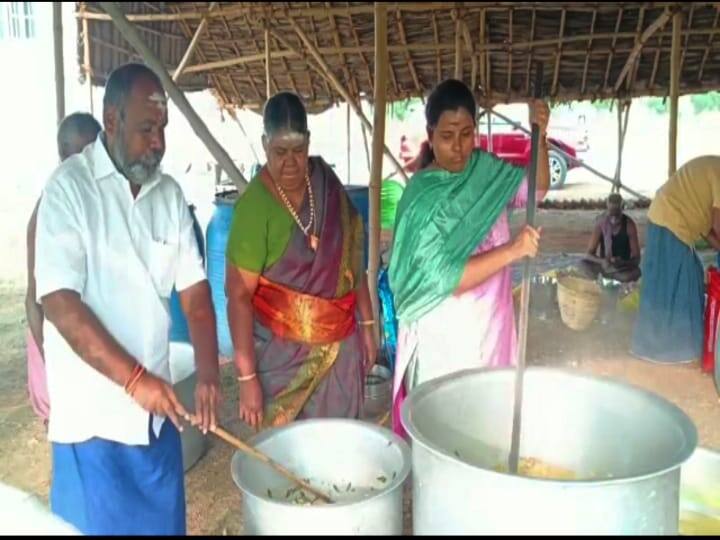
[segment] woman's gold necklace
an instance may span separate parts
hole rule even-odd
[[[290,202],[282,187],[273,179],[274,184],[284,204],[300,229],[306,237],[308,237],[310,247],[313,251],[317,251],[319,244],[319,239],[317,235],[317,225],[316,221],[314,196],[309,176],[309,172],[306,168],[305,180],[309,199],[310,211],[309,219],[307,224],[303,225],[299,216],[295,209]],[[312,226],[313,234],[307,234]]]

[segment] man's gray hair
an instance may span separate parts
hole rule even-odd
[[[66,153],[66,148],[74,137],[86,137],[89,139],[95,139],[102,128],[99,123],[91,114],[82,112],[77,112],[66,116],[59,124],[57,134],[57,140],[58,152],[62,158]]]
[[[106,84],[103,102],[104,111],[111,107],[116,107],[122,116],[124,116],[125,108],[130,94],[134,85],[138,80],[145,79],[149,79],[157,84],[159,88],[163,89],[163,86],[158,76],[148,67],[142,64],[134,63],[128,63],[114,70],[110,75]]]

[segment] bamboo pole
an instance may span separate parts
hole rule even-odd
[[[385,132],[386,100],[388,69],[387,34],[387,7],[384,3],[376,2],[374,20],[375,54],[374,120],[374,124],[372,143],[372,162],[369,191],[369,255],[368,282],[373,310],[373,319],[379,320],[379,305],[377,281],[378,277],[380,260],[380,213],[384,139]],[[375,325],[375,331],[379,331],[379,325]]]
[[[53,2],[53,27],[54,49],[55,84],[56,96],[56,111],[58,125],[65,116],[65,92],[64,69],[63,47],[62,2]]]
[[[670,20],[672,14],[670,10],[666,10],[644,31],[634,46],[618,78],[614,88],[615,92],[619,90],[624,80],[631,70],[638,58],[646,42]]]
[[[461,21],[458,13],[455,11],[455,61],[454,78],[457,80],[462,80],[463,72],[463,41]]]
[[[289,9],[281,5],[271,10],[270,15],[274,18],[290,17],[347,16],[373,13],[372,3],[356,3],[355,5],[334,7],[300,8]],[[251,19],[260,20],[268,16],[267,8],[257,3],[248,5],[229,5],[212,13],[209,18],[234,18],[246,16]],[[128,20],[134,22],[159,22],[182,21],[202,19],[205,14],[198,10],[184,10],[179,13],[128,14]],[[448,2],[395,2],[388,6],[388,11],[405,12],[443,12],[448,10]],[[617,3],[578,3],[573,4],[572,11],[586,13],[614,13],[617,9]],[[505,12],[516,4],[505,2],[478,3],[488,12]],[[569,3],[547,2],[533,5],[538,11],[555,12],[568,7]],[[112,20],[104,13],[86,11],[75,16],[80,19],[107,21]],[[677,7],[677,2],[653,2],[653,9],[672,8]],[[718,2],[695,2],[696,8],[708,6],[715,7]],[[520,3],[518,7],[526,7]]]
[[[269,99],[271,95],[271,66],[270,64],[271,60],[270,37],[270,33],[269,28],[266,27],[264,32],[265,46],[265,62],[266,84],[266,99]]]
[[[677,169],[677,147],[678,113],[680,78],[681,46],[681,35],[683,20],[682,12],[678,12],[673,17],[672,49],[671,58],[670,100],[669,154],[668,176],[671,176]]]
[[[288,19],[294,30],[303,43],[305,47],[316,62],[325,78],[332,83],[336,90],[347,103],[349,103],[368,131],[372,134],[374,133],[374,128],[362,111],[357,102],[350,94],[334,74],[327,63],[317,49],[294,19]],[[395,167],[405,182],[406,184],[409,180],[402,166],[387,146],[383,144],[384,151]],[[387,11],[384,11],[385,15],[385,20],[387,20]],[[384,51],[387,55],[387,42]],[[377,44],[374,49],[377,56]],[[377,88],[378,83],[376,79],[375,86]]]
[[[615,182],[612,192],[619,192],[621,184],[622,158],[628,125],[629,119],[629,114],[631,105],[631,101],[618,101],[617,115],[618,125],[618,151],[615,176]]]
[[[201,36],[207,27],[208,21],[208,15],[206,15],[201,21],[185,53],[173,75],[173,81],[177,82],[180,77],[183,73],[196,48]],[[213,1],[208,8],[208,14],[216,7],[217,3]]]
[[[90,113],[94,116],[94,104],[93,93],[92,76],[90,43],[89,28],[89,23],[88,19],[84,18],[82,20],[83,46],[83,68],[88,85],[89,95]],[[86,4],[83,2],[80,6],[80,12],[81,14],[85,13],[86,8]]]
[[[116,3],[110,2],[99,2],[100,6],[110,15],[116,28],[141,56],[146,64],[157,74],[170,97],[187,120],[195,133],[226,172],[241,193],[248,183],[228,154],[212,135],[205,124],[192,107],[183,93],[174,82],[168,73],[162,62],[143,41],[137,31],[127,19]]]
[[[370,174],[371,168],[371,161],[369,147],[367,137],[367,131],[365,125],[361,122],[361,131],[362,133],[365,152],[368,174]]]
[[[347,126],[347,137],[346,141],[347,149],[347,184],[351,184],[351,109],[349,103],[345,105],[347,114],[346,118]]]
[[[511,49],[528,49],[570,44],[579,42],[629,38],[637,36],[632,32],[584,34],[566,36],[561,39],[547,39],[510,43],[482,43],[473,51],[473,56],[483,63],[487,63],[487,55],[491,52],[505,52]],[[260,52],[227,59],[188,66],[183,73],[196,73],[226,68],[249,63],[264,61],[266,57],[264,52]],[[424,53],[433,52],[439,53],[453,51],[457,48],[455,42],[434,44],[430,43],[417,43],[405,45],[388,45],[388,51],[394,54]],[[316,47],[317,52],[323,56],[361,54],[373,52],[373,45],[358,45],[346,47]],[[709,28],[707,29],[687,29],[682,33],[686,36],[709,36],[720,35],[720,28]],[[586,56],[591,53],[608,52],[609,48],[603,47],[595,49],[562,51],[563,57]],[[305,55],[296,50],[284,50],[271,52],[271,59],[296,58],[301,58]],[[636,47],[622,47],[615,47],[615,53],[631,53]],[[687,50],[706,50],[706,45],[692,46]],[[669,37],[672,33],[656,32],[655,37]],[[226,40],[220,43],[226,44],[233,43],[235,40]],[[644,48],[649,50],[653,48]]]

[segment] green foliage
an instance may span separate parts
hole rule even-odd
[[[647,99],[646,106],[651,110],[658,114],[667,114],[669,109],[669,105],[668,100],[658,97],[652,97]]]
[[[406,120],[422,103],[419,98],[411,98],[404,101],[394,102],[390,104],[390,117],[401,122]]]
[[[713,91],[703,94],[691,95],[691,101],[695,115],[704,112],[711,112],[720,111],[720,92]]]
[[[592,102],[592,106],[599,111],[608,111],[613,110],[614,106],[613,100],[609,99],[599,100]]]

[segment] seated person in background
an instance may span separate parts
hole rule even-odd
[[[634,221],[623,212],[623,200],[620,194],[614,193],[609,196],[607,202],[607,211],[601,216],[596,225],[592,235],[585,259],[581,263],[582,269],[586,274],[594,279],[601,273],[605,278],[625,283],[636,281],[641,277],[640,264],[640,250],[637,227]]]

